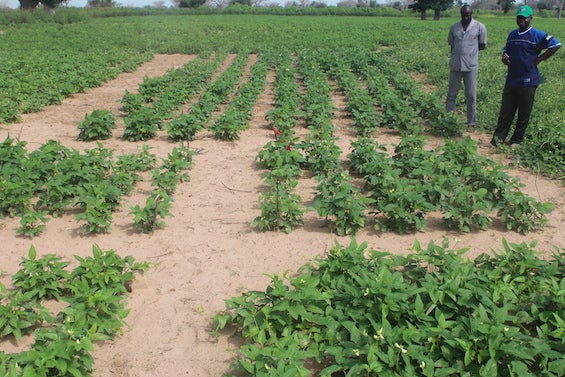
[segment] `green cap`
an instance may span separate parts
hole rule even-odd
[[[533,15],[533,10],[530,6],[526,5],[524,5],[517,8],[516,16],[522,16],[526,18],[527,18]]]

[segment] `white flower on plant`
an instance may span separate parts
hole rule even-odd
[[[399,349],[400,349],[403,354],[409,353],[408,352],[403,346],[398,343],[395,343],[394,346]]]
[[[381,328],[376,332],[378,333],[373,336],[373,338],[376,340],[383,340],[385,339],[383,335],[383,328]]]

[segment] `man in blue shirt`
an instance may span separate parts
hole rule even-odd
[[[510,131],[512,122],[517,111],[518,115],[514,132],[508,143],[513,148],[522,142],[529,120],[533,106],[537,86],[543,82],[538,69],[538,64],[550,58],[561,46],[561,42],[545,32],[531,27],[530,23],[533,17],[533,11],[531,7],[524,5],[517,8],[516,19],[518,29],[510,32],[502,55],[502,63],[508,66],[505,85],[502,96],[502,101],[497,126],[492,138],[491,145],[496,146],[505,141]]]
[[[451,48],[450,61],[450,70],[448,90],[446,101],[446,111],[451,112],[455,110],[456,104],[456,99],[462,80],[464,84],[467,115],[467,123],[469,127],[474,127],[477,121],[476,100],[478,70],[479,66],[478,61],[478,52],[486,47],[487,39],[487,32],[485,26],[472,18],[472,9],[469,5],[465,5],[460,8],[461,21],[451,25],[448,35],[448,43]]]

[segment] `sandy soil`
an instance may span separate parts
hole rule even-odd
[[[274,102],[272,88],[273,74],[269,74],[267,87],[258,100],[250,127],[237,142],[222,142],[203,131],[189,147],[197,152],[190,174],[191,180],[178,187],[171,212],[175,216],[166,219],[166,227],[151,234],[139,234],[132,230],[132,217],[128,214],[130,205],[144,203],[149,190],[141,184],[115,214],[110,234],[83,236],[72,214],[50,220],[44,233],[32,240],[17,236],[18,219],[0,220],[0,236],[2,247],[0,270],[12,275],[32,244],[40,255],[54,253],[68,260],[74,255],[91,255],[92,245],[97,244],[105,250],[112,249],[122,255],[132,255],[138,260],[154,263],[154,267],[136,280],[128,300],[130,312],[124,334],[114,341],[97,344],[95,355],[95,376],[219,376],[228,371],[237,344],[224,336],[218,339],[210,335],[212,317],[225,306],[223,300],[250,289],[263,290],[270,279],[265,275],[293,271],[316,256],[321,256],[338,241],[345,246],[350,238],[332,236],[314,211],[304,216],[305,226],[289,234],[257,231],[250,226],[251,221],[260,214],[259,199],[262,186],[261,171],[255,164],[255,156],[273,136],[264,117]],[[77,125],[91,110],[104,108],[119,113],[120,100],[126,89],[134,93],[143,78],[163,75],[169,68],[182,66],[193,57],[184,55],[159,55],[133,73],[126,73],[100,87],[67,99],[61,105],[49,107],[42,112],[24,115],[22,123],[0,127],[0,141],[9,136],[28,142],[28,150],[34,149],[51,139],[58,140],[67,146],[81,150],[93,148],[95,144],[76,141]],[[544,231],[523,235],[497,228],[466,234],[444,231],[431,219],[429,231],[409,235],[381,234],[366,228],[357,234],[357,241],[366,241],[371,249],[403,253],[408,252],[417,238],[424,245],[432,240],[439,244],[447,236],[453,248],[469,247],[469,257],[499,249],[503,238],[516,243],[538,240],[537,250],[548,252],[555,246],[564,247],[565,189],[561,183],[519,170],[511,170],[526,186],[523,191],[536,199],[556,203],[556,208],[549,216],[549,223]],[[341,110],[335,115],[343,156],[350,152],[349,141],[354,137],[347,114]],[[116,155],[140,150],[142,143],[132,143],[122,140],[123,122],[104,146],[114,149]],[[162,135],[147,143],[155,154],[164,158],[174,145]],[[311,202],[316,183],[304,177],[299,184],[299,193],[307,204]],[[3,340],[0,349],[11,353],[23,345]],[[396,144],[397,135],[384,133],[378,139],[383,144]],[[473,132],[472,137],[485,144],[490,136]],[[335,104],[342,110],[345,98],[335,93]],[[491,155],[504,163],[502,155]],[[430,139],[430,146],[441,141]],[[10,281],[4,276],[2,280],[6,285]],[[486,147],[484,153],[492,154]]]

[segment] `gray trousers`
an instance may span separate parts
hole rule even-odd
[[[477,89],[478,69],[477,69],[466,72],[456,71],[450,71],[448,91],[446,101],[446,111],[450,112],[455,111],[457,95],[460,89],[462,80],[464,84],[464,91],[466,104],[467,124],[470,126],[474,126],[477,122],[476,99]]]

